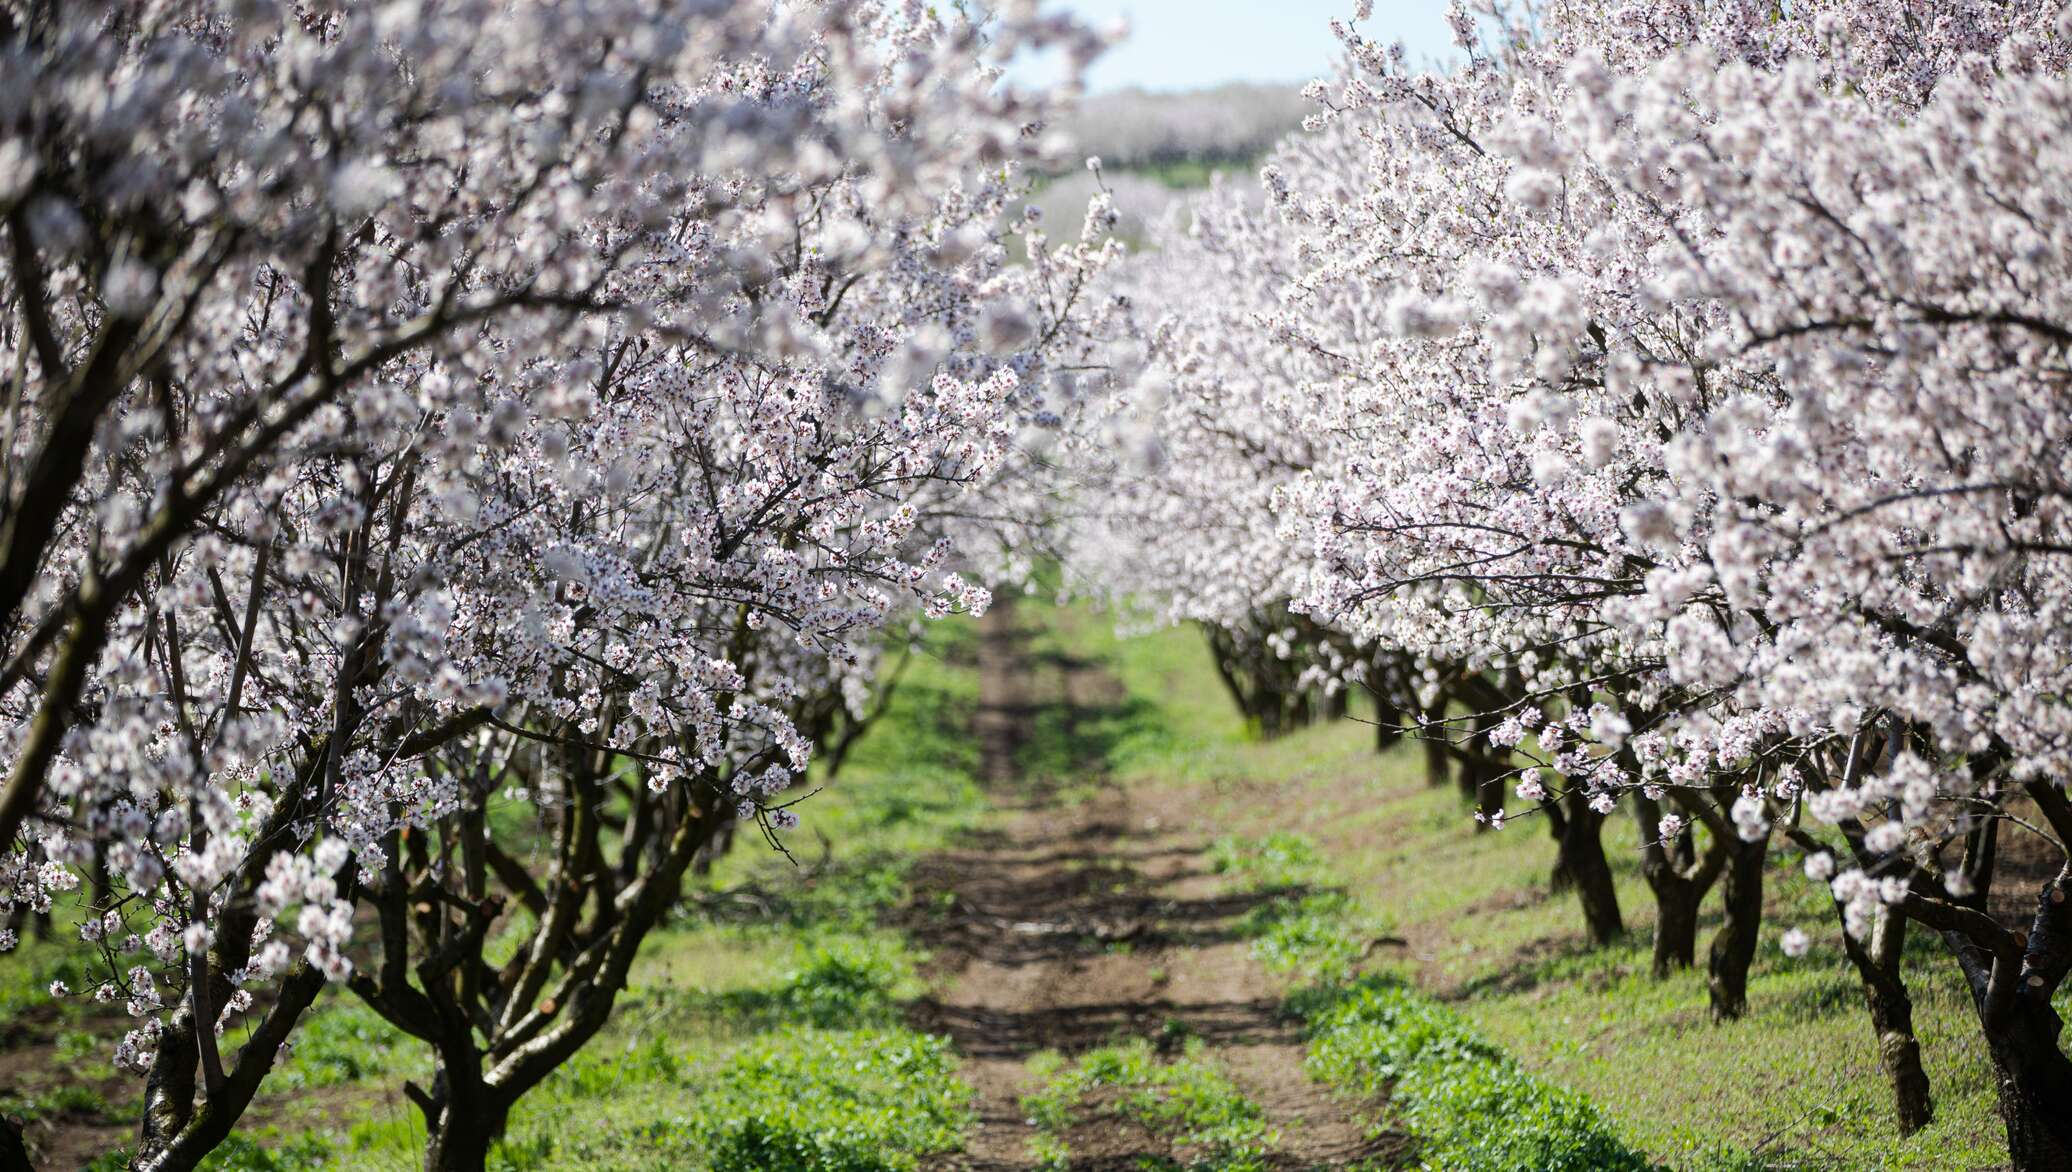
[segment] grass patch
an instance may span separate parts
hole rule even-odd
[[[799,1025],[765,1033],[711,1061],[688,1065],[665,1039],[657,1038],[622,1056],[584,1055],[556,1075],[553,1097],[563,1111],[590,1104],[579,1128],[516,1129],[500,1150],[497,1165],[511,1169],[564,1168],[619,1172],[661,1167],[729,1172],[912,1172],[921,1156],[955,1150],[970,1119],[969,1089],[956,1079],[946,1041],[898,1029],[823,1029]]]
[[[58,1116],[75,1115],[102,1117],[110,1113],[110,1105],[101,1093],[91,1087],[74,1084],[46,1088],[26,1093],[11,1093],[0,1096],[0,1115],[11,1117],[25,1123]]]
[[[918,1156],[955,1150],[971,1117],[969,1088],[956,1079],[947,1041],[902,1030],[847,1031],[793,1030],[767,1036],[736,1052],[713,1079],[694,1119],[683,1129],[691,1151],[702,1154],[714,1172],[904,1172],[917,1166]]]
[[[422,1054],[415,1051],[415,1043],[356,998],[333,991],[309,1014],[295,1034],[290,1061],[273,1077],[275,1089],[331,1087],[375,1080],[391,1074],[414,1075],[428,1069]]]
[[[1291,1003],[1309,1024],[1311,1073],[1329,1084],[1367,1097],[1388,1093],[1390,1109],[1416,1139],[1424,1166],[1465,1172],[1644,1172],[1654,1165],[1624,1144],[1588,1099],[1534,1077],[1477,1034],[1456,1015],[1384,977],[1366,976],[1347,983],[1311,987]]]
[[[1180,1057],[1162,1061],[1150,1042],[1140,1039],[1087,1052],[1069,1063],[1055,1054],[1039,1055],[1030,1062],[1030,1071],[1045,1080],[1043,1087],[1024,1098],[1023,1105],[1038,1130],[1031,1150],[1044,1172],[1063,1172],[1073,1163],[1068,1139],[1074,1126],[1098,1115],[1126,1120],[1169,1151],[1168,1155],[1147,1157],[1146,1172],[1263,1172],[1279,1134],[1266,1123],[1263,1113],[1206,1054],[1199,1039],[1186,1040]]]
[[[1329,862],[1307,837],[1279,831],[1257,842],[1228,836],[1210,850],[1211,866],[1241,889],[1274,895],[1240,922],[1240,931],[1254,939],[1254,954],[1278,971],[1301,973],[1311,981],[1290,998],[1289,1007],[1306,1022],[1311,1075],[1363,1099],[1387,1098],[1389,1114],[1417,1139],[1424,1166],[1463,1172],[1644,1172],[1652,1164],[1621,1141],[1587,1098],[1536,1078],[1471,1029],[1459,1016],[1412,992],[1399,978],[1359,974],[1364,945],[1377,929],[1350,895],[1329,885]]]

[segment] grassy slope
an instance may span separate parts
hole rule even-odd
[[[1135,695],[1158,701],[1175,744],[1141,743],[1119,763],[1135,784],[1193,787],[1225,831],[1249,835],[1294,828],[1315,839],[1362,902],[1384,911],[1423,956],[1403,968],[1421,987],[1445,997],[1483,1033],[1537,1074],[1590,1095],[1631,1143],[1677,1167],[1712,1166],[1755,1154],[1761,1167],[1976,1168],[2003,1160],[1989,1070],[1965,994],[1939,946],[1917,933],[1909,976],[1939,1119],[1910,1141],[1898,1142],[1857,984],[1831,939],[1834,928],[1819,891],[1785,866],[1773,871],[1764,947],[1751,978],[1749,1019],[1717,1028],[1709,1022],[1702,970],[1657,983],[1647,972],[1652,909],[1627,821],[1608,823],[1605,842],[1617,874],[1631,943],[1596,954],[1581,948],[1580,913],[1567,896],[1550,902],[1543,893],[1553,850],[1537,823],[1515,823],[1503,833],[1476,835],[1453,790],[1426,787],[1415,748],[1377,759],[1369,725],[1344,721],[1269,743],[1249,743],[1193,631],[1117,640],[1100,616],[1068,611],[1062,618],[1073,648],[1108,659]],[[1774,948],[1779,932],[1803,924],[1817,943],[1807,958],[1789,961]]]

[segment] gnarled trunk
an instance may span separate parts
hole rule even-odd
[[[1893,1091],[1898,1125],[1901,1135],[1911,1135],[1933,1120],[1933,1100],[1913,1025],[1911,999],[1900,970],[1907,922],[1905,916],[1882,909],[1869,940],[1861,943],[1844,931],[1840,934],[1847,953],[1860,978],[1879,1051],[1881,1068]]]
[[[1747,978],[1759,941],[1762,906],[1762,878],[1769,840],[1767,832],[1754,842],[1734,839],[1725,843],[1727,855],[1723,898],[1725,915],[1711,943],[1708,958],[1708,985],[1713,1019],[1717,1021],[1736,1020],[1745,1013],[1747,1001]]]
[[[1602,847],[1601,828],[1605,817],[1589,807],[1587,797],[1577,788],[1571,788],[1563,798],[1564,810],[1558,844],[1558,867],[1567,875],[1579,898],[1591,943],[1600,948],[1624,936],[1624,928],[1614,881]]]
[[[1993,1063],[2010,1164],[2016,1172],[2072,1172],[2072,1063],[2061,1047],[2062,1022],[2051,1002],[2072,965],[2072,867],[2069,862],[2039,889],[2037,907],[2027,933],[2016,933],[1971,909],[1953,910],[1952,901],[1909,896],[1907,914],[1936,928],[1964,973]],[[2053,784],[2032,781],[2027,788],[2056,828],[2072,824],[2072,810]]]
[[[1657,912],[1653,943],[1652,972],[1657,979],[1694,966],[1699,909],[1725,864],[1724,846],[1715,839],[1702,859],[1696,858],[1693,834],[1688,826],[1665,843],[1659,803],[1644,795],[1635,795],[1634,808],[1642,844],[1642,872],[1656,900]]]
[[[449,1080],[459,1067],[441,1071],[432,1096],[419,1104],[426,1110],[427,1141],[425,1151],[425,1172],[486,1172],[488,1154],[507,1129],[510,1104],[481,1083],[479,1078]],[[462,1081],[473,1084],[455,1091],[454,1083]]]
[[[1994,1061],[2000,1111],[2007,1136],[2009,1160],[2015,1172],[2072,1172],[2072,1061],[2062,1052],[2058,1040],[2061,1022],[2047,1001],[2022,996],[2015,1001],[2001,1028],[1987,1030],[1988,1049]]]

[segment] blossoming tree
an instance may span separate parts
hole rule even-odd
[[[1052,244],[1033,221],[1004,221],[1023,163],[1047,149],[1044,102],[1001,83],[998,61],[1027,45],[1059,45],[1082,65],[1099,39],[1022,4],[980,27],[916,4],[605,1],[575,19],[556,5],[480,3],[325,12],[169,1],[0,12],[0,199],[8,458],[0,527],[0,706],[8,771],[0,806],[0,894],[30,908],[75,898],[108,973],[87,995],[126,1002],[137,1023],[116,1058],[149,1078],[137,1166],[190,1168],[230,1132],[322,987],[340,981],[434,1053],[435,1078],[411,1096],[425,1110],[429,1168],[480,1168],[512,1105],[603,1026],[640,942],[676,898],[685,869],[739,823],[780,832],[831,695],[854,701],[889,620],[983,608],[987,592],[956,568],[957,551],[1027,522],[1042,471],[1022,438],[1059,415],[1049,368],[1084,348],[1089,278],[1114,252],[1098,238]],[[486,963],[485,942],[522,907],[539,929],[507,966]],[[487,817],[492,801],[515,794],[537,811],[525,826]]]
[[[1190,442],[1234,419],[1247,435],[1214,445],[1226,469],[1193,491],[1205,501],[1263,483],[1279,544],[1261,552],[1316,623],[1472,680],[1459,733],[1513,755],[1518,810],[1482,809],[1489,822],[1548,816],[1597,939],[1619,930],[1597,827],[1622,802],[1635,809],[1657,912],[1657,968],[1691,961],[1697,902],[1722,885],[1726,916],[1707,958],[1717,1016],[1741,1013],[1774,839],[1812,851],[1809,873],[1831,884],[1906,1129],[1931,1110],[1898,961],[1909,921],[1939,933],[1974,991],[2017,1167],[2065,1167],[2072,1158],[2072,1076],[2050,1000],[2064,979],[2067,816],[2064,496],[2067,16],[2057,4],[1574,3],[1515,17],[1498,7],[1454,11],[1464,64],[1433,75],[1341,24],[1347,69],[1313,90],[1321,111],[1262,175],[1284,227],[1252,234],[1253,254],[1204,260],[1173,284],[1196,302],[1210,281],[1247,315],[1243,340],[1203,348],[1163,414]],[[1997,840],[2032,834],[2056,860],[2019,925],[1991,911]],[[1221,566],[1180,576],[1175,595],[1204,591]],[[1200,222],[1230,222],[1211,200]]]

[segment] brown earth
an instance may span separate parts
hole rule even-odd
[[[1281,991],[1234,929],[1259,897],[1229,893],[1206,865],[1207,838],[1173,802],[1098,783],[1098,760],[1086,761],[1077,782],[1095,781],[1093,792],[1067,797],[1049,779],[1024,777],[1014,758],[1025,731],[1045,706],[1059,706],[1068,739],[1078,715],[1121,699],[1121,687],[1095,664],[1058,657],[1034,660],[1010,608],[1000,607],[986,620],[980,650],[981,704],[976,723],[985,774],[1007,816],[1003,825],[921,865],[916,877],[916,935],[931,952],[936,996],[916,1006],[917,1026],[950,1036],[964,1060],[963,1074],[977,1088],[979,1119],[966,1151],[931,1165],[931,1172],[1004,1172],[1034,1168],[1028,1145],[1034,1133],[1019,1100],[1037,1086],[1025,1063],[1047,1049],[1069,1055],[1128,1038],[1148,1038],[1166,1051],[1196,1037],[1280,1133],[1273,1169],[1330,1169],[1391,1164],[1407,1147],[1399,1137],[1368,1138],[1361,1119],[1373,1117],[1375,1104],[1341,1101],[1305,1076],[1300,1028],[1281,1008]],[[1075,1172],[1118,1172],[1176,1154],[1161,1140],[1119,1117],[1093,1112],[1067,1135]]]
[[[138,1080],[116,1070],[108,1057],[112,1041],[130,1022],[118,1012],[95,1004],[85,1014],[67,1018],[54,1003],[27,1010],[0,1023],[0,1099],[37,1100],[56,1091],[79,1093],[77,1104],[37,1111],[20,1132],[36,1168],[79,1168],[100,1154],[121,1146],[134,1130],[134,1103],[140,1087]],[[81,1057],[67,1057],[58,1040],[65,1033],[88,1033],[103,1042]],[[8,1126],[23,1122],[13,1117]]]

